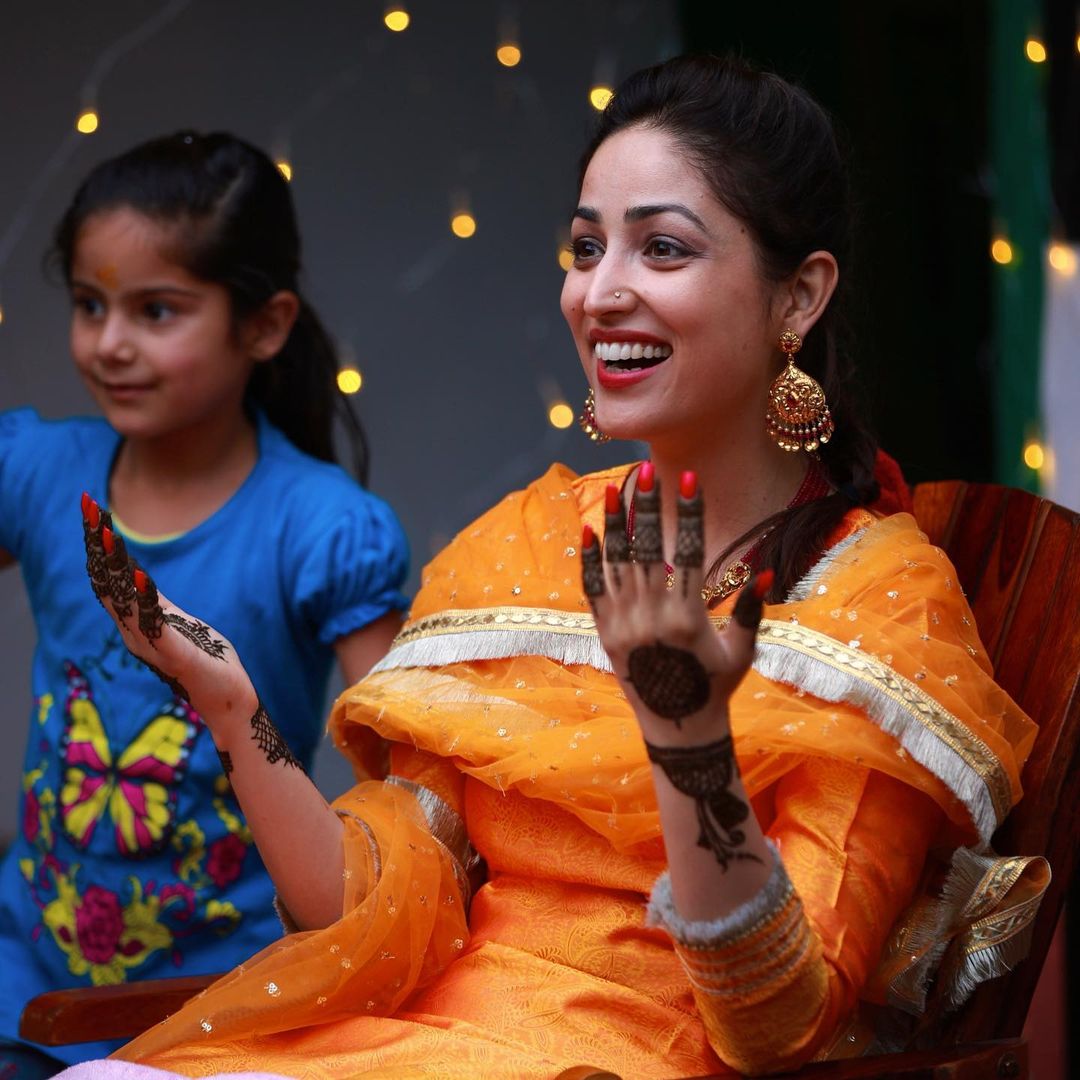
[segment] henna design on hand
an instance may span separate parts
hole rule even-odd
[[[664,563],[662,530],[660,520],[660,486],[658,480],[654,480],[651,489],[646,491],[639,488],[635,495],[635,523],[633,543],[633,556],[638,563],[642,564],[647,574],[651,564]]]
[[[190,697],[188,693],[178,680],[170,676],[153,664],[143,659],[142,663],[163,682],[167,685],[174,695],[179,698],[190,703]]]
[[[590,601],[604,594],[605,590],[603,563],[600,547],[591,528],[586,525],[583,537],[581,552],[583,585],[583,591]]]
[[[230,753],[227,751],[217,750],[223,773],[227,778],[234,770]]]
[[[224,641],[213,637],[210,632],[210,627],[200,621],[188,619],[176,613],[168,613],[163,616],[164,622],[169,625],[207,655],[220,660],[224,660],[226,646]]]
[[[131,616],[136,593],[131,573],[131,562],[126,550],[126,545],[121,535],[103,526],[101,536],[105,557],[105,564],[108,574],[108,593],[114,610],[119,618],[125,620]]]
[[[775,572],[771,569],[766,569],[757,574],[740,592],[733,610],[733,618],[741,626],[747,629],[756,630],[762,619],[764,599],[771,588],[775,579]]]
[[[140,631],[151,644],[161,636],[163,626],[165,622],[165,617],[160,604],[158,592],[152,579],[137,565],[133,564],[132,576],[138,608],[138,623]]]
[[[676,546],[673,558],[673,564],[686,570],[703,567],[704,561],[704,535],[703,500],[699,490],[690,498],[686,498],[681,492],[677,500],[677,523]],[[688,586],[688,576],[685,572],[682,577],[681,589],[683,598],[687,598]]]
[[[101,529],[112,524],[108,513],[100,510],[95,503],[91,503],[91,507],[84,515],[84,543],[86,551],[86,570],[94,593],[99,602],[104,606],[104,599],[109,593],[109,576],[101,541]]]
[[[709,676],[698,657],[692,652],[657,641],[654,645],[637,646],[628,655],[628,681],[633,685],[644,705],[657,715],[674,721],[677,727],[681,727],[681,720],[703,708],[709,699],[711,689]]]
[[[260,701],[256,713],[251,717],[252,738],[263,752],[270,765],[282,760],[288,766],[303,770],[301,764],[291,751]]]
[[[761,863],[761,859],[753,853],[736,850],[746,841],[745,833],[740,827],[750,814],[748,805],[729,790],[736,771],[736,760],[731,736],[726,736],[716,742],[694,747],[659,747],[646,743],[649,760],[660,767],[676,790],[694,799],[700,830],[697,845],[713,852],[722,870],[726,871],[733,860],[752,860]]]

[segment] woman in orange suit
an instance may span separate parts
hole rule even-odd
[[[591,389],[584,423],[592,435],[647,441],[650,460],[580,478],[558,465],[464,530],[427,569],[409,621],[382,664],[338,700],[330,722],[338,747],[369,775],[387,741],[390,773],[327,805],[297,766],[227,642],[158,595],[153,581],[124,563],[104,525],[86,527],[101,596],[137,599],[121,625],[130,648],[181,686],[209,726],[277,889],[286,935],[118,1054],[127,1061],[192,1076],[245,1069],[301,1076],[549,1077],[586,1062],[628,1078],[774,1071],[868,1047],[885,1006],[918,1011],[936,966],[939,999],[953,1001],[1024,948],[1021,928],[1046,880],[1044,865],[1015,860],[996,874],[988,838],[1020,795],[1019,774],[1034,737],[1032,725],[997,686],[953,569],[907,514],[903,481],[872,441],[852,400],[838,294],[848,255],[847,195],[834,138],[822,110],[801,90],[732,59],[680,58],[635,74],[618,89],[585,156],[562,305]],[[938,900],[919,895],[933,847],[949,855],[947,889]],[[987,920],[975,945],[956,914],[975,889]],[[117,1061],[82,1068],[134,1076]]]

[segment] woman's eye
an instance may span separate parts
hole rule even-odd
[[[579,264],[602,255],[603,248],[594,238],[584,237],[572,241],[570,247],[575,263]]]
[[[684,258],[690,254],[690,250],[680,243],[670,238],[652,238],[646,246],[645,252],[648,256],[660,259],[669,260]]]

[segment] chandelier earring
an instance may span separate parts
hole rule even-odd
[[[601,431],[597,423],[595,412],[594,390],[590,386],[578,422],[580,428],[593,442],[598,444],[610,441],[610,436]]]
[[[813,453],[830,440],[835,428],[823,389],[819,383],[795,364],[794,358],[802,346],[801,338],[794,330],[785,329],[779,339],[779,347],[786,354],[787,365],[769,388],[766,418],[768,433],[782,449],[792,452],[803,450]]]

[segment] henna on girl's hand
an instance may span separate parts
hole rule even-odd
[[[742,627],[756,631],[761,621],[765,597],[771,588],[775,579],[775,572],[771,569],[766,569],[757,574],[740,592],[733,610],[733,619]]]
[[[210,627],[203,623],[196,620],[188,619],[176,613],[169,613],[164,616],[164,622],[188,639],[195,646],[208,655],[216,659],[224,660],[226,646],[224,641],[213,637],[210,633]]]
[[[150,662],[142,659],[142,663],[163,682],[167,685],[174,695],[179,698],[190,703],[190,697],[188,693],[178,680],[170,676]]]
[[[629,653],[627,681],[631,683],[644,705],[657,715],[673,721],[680,728],[682,719],[704,708],[710,696],[710,678],[698,657],[692,652],[659,642],[636,647]]]
[[[131,564],[123,537],[104,525],[101,530],[101,541],[105,556],[105,563],[108,574],[108,592],[113,607],[118,617],[125,620],[132,614],[136,590],[132,579]]]
[[[731,735],[715,742],[695,747],[659,747],[646,743],[649,759],[660,767],[676,790],[694,799],[700,830],[697,845],[713,852],[722,870],[726,871],[731,861],[744,860],[762,861],[756,854],[738,850],[747,837],[740,827],[750,814],[748,804],[728,790],[735,775],[736,760]]]
[[[602,554],[593,530],[590,525],[584,524],[581,549],[583,589],[586,596],[591,602],[605,593],[605,587]]]
[[[299,760],[293,755],[284,739],[274,724],[260,701],[256,713],[251,717],[252,739],[256,742],[270,764],[282,761],[288,766],[303,770]]]
[[[165,617],[161,608],[157,590],[151,578],[137,565],[133,564],[132,575],[138,609],[138,623],[141,634],[153,645],[156,639],[160,638],[165,621]]]
[[[95,596],[102,604],[109,591],[109,577],[100,538],[102,527],[106,519],[111,526],[111,520],[88,494],[84,492],[81,503],[84,533],[84,544],[86,552],[86,569]]]

